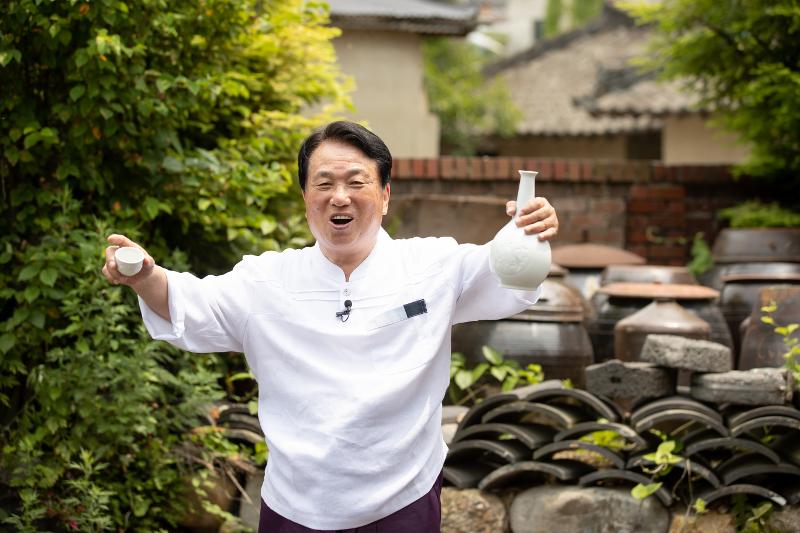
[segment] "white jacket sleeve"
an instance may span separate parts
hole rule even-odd
[[[165,320],[157,314],[140,298],[139,302],[145,326],[154,339],[167,341],[175,346],[192,352],[205,353],[223,351],[243,352],[242,340],[244,328],[248,314],[247,303],[249,299],[237,269],[222,276],[210,276],[200,279],[189,273],[182,273],[167,271],[168,289],[168,301],[171,321]]]
[[[490,244],[479,245],[463,244],[458,246],[456,255],[460,260],[460,279],[461,285],[453,320],[453,324],[481,320],[494,320],[509,317],[522,311],[535,303],[539,297],[541,286],[532,291],[526,291],[503,288],[495,274],[491,270],[489,259]]]

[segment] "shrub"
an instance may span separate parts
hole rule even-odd
[[[230,267],[242,254],[306,243],[307,237],[297,193],[291,189],[296,147],[309,129],[330,117],[299,114],[312,104],[325,103],[332,112],[346,100],[330,41],[338,31],[324,26],[328,14],[321,4],[296,0],[142,0],[134,6],[118,0],[49,2],[10,0],[0,15],[0,240],[0,446],[0,520],[24,530],[171,529],[183,512],[178,496],[197,467],[180,444],[193,440],[200,455],[211,446],[190,436],[201,407],[223,396],[219,371],[232,357],[192,356],[150,340],[141,324],[133,293],[107,285],[99,273],[106,234],[119,232],[141,241],[163,266],[207,273]]]

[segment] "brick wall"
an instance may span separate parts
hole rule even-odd
[[[394,160],[391,205],[387,226],[398,236],[450,235],[462,242],[486,243],[507,220],[504,210],[504,203],[516,196],[519,169],[538,170],[536,194],[549,199],[558,211],[561,229],[555,244],[590,242],[622,247],[644,256],[653,264],[683,264],[689,259],[692,239],[696,232],[703,232],[710,244],[720,228],[720,223],[715,214],[717,210],[764,193],[763,184],[759,190],[747,179],[735,180],[725,166],[666,166],[657,162],[630,162],[568,159],[535,159],[515,157],[443,157],[431,159],[398,159]]]

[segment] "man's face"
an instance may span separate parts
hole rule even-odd
[[[328,258],[341,266],[353,262],[360,263],[370,252],[375,244],[382,217],[387,212],[390,193],[390,186],[382,187],[376,163],[357,148],[337,141],[323,141],[312,153],[309,159],[306,186],[303,193],[306,209],[306,217],[312,233]]]

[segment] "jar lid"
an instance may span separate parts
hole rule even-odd
[[[642,264],[646,262],[645,258],[621,248],[604,245],[586,243],[586,244],[565,245],[552,248],[552,260],[565,268],[604,268],[609,265],[616,264]]]
[[[708,299],[713,299],[719,297],[719,291],[700,285],[677,284],[644,283],[630,282],[618,282],[599,287],[598,292],[614,297],[618,297],[656,299],[693,299],[697,300]]]

